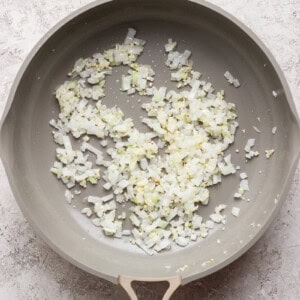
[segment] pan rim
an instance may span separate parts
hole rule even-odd
[[[0,131],[2,134],[2,129],[19,85],[24,73],[34,57],[45,43],[52,36],[68,22],[91,9],[106,3],[112,2],[112,0],[98,0],[82,7],[76,10],[61,20],[44,35],[33,48],[27,56],[17,74],[10,91],[0,124]],[[289,86],[282,71],[274,57],[270,51],[260,39],[245,25],[232,15],[221,8],[215,5],[202,0],[186,0],[202,6],[211,10],[225,18],[234,24],[249,36],[268,58],[275,70],[285,92],[288,104],[295,119],[298,131],[300,127],[299,119],[294,101],[293,101]],[[191,281],[202,278],[215,272],[230,264],[242,255],[253,246],[264,233],[276,216],[287,194],[290,181],[294,173],[300,152],[297,156],[293,162],[282,188],[282,191],[278,199],[278,204],[263,227],[255,235],[248,243],[243,246],[236,252],[222,262],[204,271],[195,274],[183,275],[183,285]],[[3,158],[3,164],[14,196],[24,215],[30,224],[42,239],[57,253],[69,262],[90,273],[117,284],[117,278],[107,273],[103,273],[97,270],[91,268],[75,259],[58,246],[47,235],[34,220],[30,217],[30,213],[27,209],[17,188],[14,183],[13,176],[8,165]]]

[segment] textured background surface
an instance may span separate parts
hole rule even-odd
[[[1,162],[0,163],[0,299],[112,299],[115,287],[110,283],[83,272],[62,259],[49,248],[33,231],[24,218],[15,201],[8,184]],[[262,239],[240,259],[218,273],[183,287],[176,292],[173,299],[236,299],[299,299],[300,286],[300,172],[298,167],[287,199],[278,217]],[[2,113],[11,85],[16,73],[27,54],[42,35],[62,18],[74,10],[90,2],[90,0],[0,0],[0,113]],[[272,51],[288,79],[298,109],[300,113],[300,0],[210,0],[237,17],[252,29],[266,44]],[[163,288],[159,286],[154,289],[147,285],[139,285],[138,290],[141,299],[154,299]]]

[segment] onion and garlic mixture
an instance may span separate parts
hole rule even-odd
[[[88,58],[81,58],[76,62],[68,80],[58,87],[55,95],[60,108],[59,119],[49,121],[55,129],[53,133],[54,140],[59,146],[56,150],[56,160],[51,170],[67,187],[66,198],[70,203],[75,195],[81,193],[75,188],[86,188],[88,184],[98,184],[100,180],[104,180],[104,188],[107,192],[107,196],[92,195],[87,198],[88,206],[81,212],[92,219],[93,224],[100,227],[105,235],[120,238],[129,236],[132,243],[139,247],[149,254],[169,249],[173,243],[183,247],[200,238],[205,238],[216,223],[225,223],[225,217],[222,213],[226,206],[218,205],[209,220],[203,220],[198,211],[200,205],[207,205],[209,201],[209,187],[222,181],[222,177],[236,172],[229,155],[224,156],[224,151],[234,142],[235,132],[237,127],[235,105],[224,100],[224,91],[215,91],[211,83],[201,80],[201,73],[193,70],[190,51],[186,50],[182,53],[176,51],[177,43],[169,39],[165,47],[167,59],[165,67],[170,69],[171,76],[170,80],[177,82],[177,90],[169,90],[165,87],[156,87],[154,81],[155,73],[151,67],[136,62],[143,49],[146,41],[136,38],[136,31],[130,28],[123,43]],[[108,107],[100,101],[105,95],[105,80],[111,73],[113,68],[120,65],[128,66],[128,73],[121,77],[120,90],[124,92],[124,96],[137,93],[150,99],[141,106],[148,114],[142,121],[150,128],[148,133],[139,132],[132,119],[126,118],[119,107]],[[128,213],[117,214],[117,208],[126,202],[132,203]],[[253,140],[247,144],[247,155],[251,158],[257,154],[249,150],[254,144]],[[123,222],[129,217],[134,229],[123,229]],[[72,138],[82,141],[79,149],[73,149]],[[94,146],[89,140],[90,136],[99,139],[99,147]],[[243,175],[243,190],[247,190],[246,176]],[[95,165],[89,160],[91,153],[96,159]],[[108,154],[111,159],[105,159],[104,152]],[[241,191],[235,197],[243,197]]]

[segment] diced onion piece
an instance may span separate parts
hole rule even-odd
[[[128,31],[127,35],[125,39],[124,44],[126,45],[130,44],[134,42],[134,38],[136,34],[136,30],[132,28],[129,28]]]
[[[244,172],[242,173],[240,173],[240,177],[242,180],[247,178],[248,177],[246,173]]]
[[[92,210],[88,207],[84,208],[81,210],[82,215],[83,214],[86,214],[87,217],[90,217],[92,214]]]
[[[233,207],[231,211],[231,212],[233,216],[238,217],[240,212],[240,208],[234,207]]]
[[[242,179],[240,183],[240,188],[241,188],[245,191],[249,191],[249,189],[248,180],[246,179]]]
[[[165,46],[165,51],[168,52],[174,51],[175,47],[176,49],[177,43],[178,42],[171,40],[173,39],[168,39],[168,42]]]
[[[66,190],[65,193],[65,198],[68,203],[71,204],[72,200],[74,197],[74,195],[68,190]]]
[[[252,126],[254,130],[258,133],[262,133],[261,132],[256,126]]]
[[[240,87],[240,83],[238,79],[233,77],[233,75],[228,71],[227,70],[224,74],[224,76],[228,82],[230,84],[237,88]]]
[[[265,154],[267,159],[268,159],[274,154],[275,150],[273,149],[269,149],[271,150],[265,150]]]

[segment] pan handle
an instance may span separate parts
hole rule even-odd
[[[169,300],[172,295],[175,291],[182,283],[181,276],[169,277],[163,278],[159,280],[152,278],[136,278],[128,276],[120,275],[118,279],[119,284],[120,284],[127,293],[131,300],[138,300],[136,294],[131,285],[133,281],[142,281],[149,282],[162,281],[166,281],[169,283],[169,287],[165,293],[162,299],[163,300]]]

